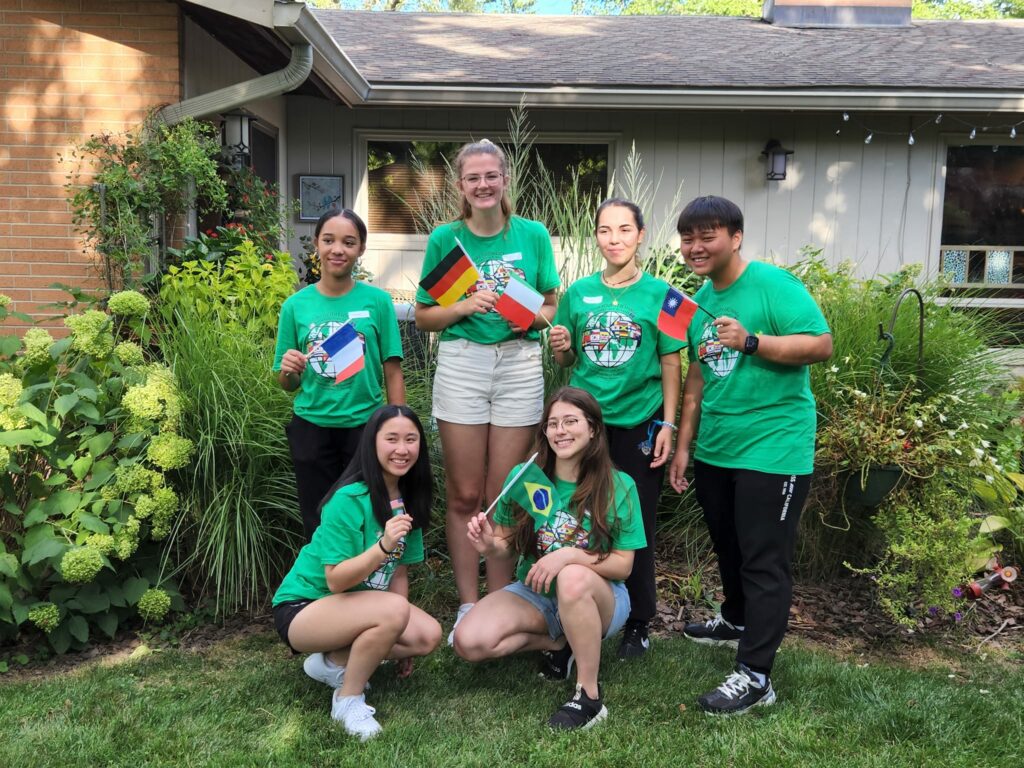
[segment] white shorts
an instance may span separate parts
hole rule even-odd
[[[432,413],[435,419],[466,425],[489,424],[504,427],[534,426],[540,422],[543,411],[544,384],[540,342],[533,340],[512,340],[496,344],[481,344],[463,339],[440,341],[433,387],[433,402]]]

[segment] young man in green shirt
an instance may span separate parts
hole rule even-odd
[[[799,517],[808,493],[813,463],[816,423],[815,403],[809,385],[809,365],[830,358],[833,343],[827,323],[807,290],[792,273],[764,262],[749,262],[739,254],[743,236],[743,214],[735,204],[721,197],[705,196],[692,201],[682,212],[677,225],[684,261],[695,273],[709,278],[694,297],[707,312],[697,314],[688,330],[690,364],[686,375],[677,450],[669,471],[671,485],[680,492],[687,487],[685,473],[698,425],[694,466],[695,488],[718,560],[725,598],[719,615],[704,624],[687,624],[683,634],[698,642],[737,647],[737,668],[722,685],[698,698],[700,707],[711,714],[736,714],[776,700],[769,674],[786,629],[792,593],[791,564]]]

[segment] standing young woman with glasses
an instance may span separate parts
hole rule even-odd
[[[654,547],[656,510],[671,449],[681,386],[679,350],[686,344],[658,331],[657,319],[669,285],[643,271],[637,254],[645,233],[642,213],[636,204],[616,197],[601,203],[596,214],[595,235],[605,266],[603,270],[573,283],[562,298],[549,339],[557,364],[572,368],[570,384],[586,389],[599,401],[604,415],[612,461],[636,483],[648,546],[636,551],[632,573],[626,581],[632,608],[618,652],[620,659],[642,656],[649,647],[648,626],[656,611]]]
[[[422,287],[417,291],[415,316],[418,329],[441,333],[433,389],[433,413],[438,425],[446,468],[447,540],[460,602],[457,624],[478,599],[479,554],[464,535],[469,519],[480,511],[484,502],[495,498],[511,468],[525,458],[542,413],[544,385],[538,329],[545,327],[555,312],[555,289],[560,285],[549,235],[543,224],[513,215],[507,192],[509,178],[504,152],[488,140],[463,145],[454,162],[461,205],[459,219],[436,228],[429,237],[423,270],[425,277],[456,247],[456,237],[482,274],[475,291],[451,306],[440,306]],[[513,274],[544,294],[544,304],[529,328],[514,327],[492,309]],[[511,564],[487,560],[488,591],[502,589],[511,580]]]

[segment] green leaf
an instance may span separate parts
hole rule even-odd
[[[29,609],[29,605],[19,602],[13,606],[12,613],[14,617],[14,622],[16,626],[19,626],[27,620]]]
[[[18,447],[24,445],[29,445],[40,447],[49,445],[55,441],[56,437],[37,428],[29,428],[31,429],[11,430],[0,432],[0,446],[11,447]]]
[[[4,581],[0,581],[0,609],[6,610],[11,608],[13,604],[13,596],[9,587]]]
[[[11,577],[16,577],[19,566],[17,558],[14,554],[9,553],[0,554],[0,575]]]
[[[114,434],[111,432],[101,432],[85,442],[85,447],[89,454],[95,458],[99,457],[109,449],[114,440]]]
[[[63,472],[58,472],[51,475],[44,481],[43,485],[47,487],[53,487],[65,484],[68,480],[68,475]]]
[[[105,485],[109,480],[115,471],[116,465],[115,461],[110,457],[106,457],[95,462],[92,469],[92,475],[84,485],[83,490],[88,491],[92,491]]]
[[[110,527],[99,518],[87,512],[81,511],[75,517],[80,527],[93,533],[102,534],[110,534]]]
[[[120,585],[113,584],[106,587],[105,591],[111,605],[117,607],[126,607],[128,604],[125,599],[123,590]]]
[[[48,639],[51,645],[58,654],[65,654],[70,647],[71,639],[67,621],[60,624],[54,631],[48,634]]]
[[[5,673],[8,671],[8,662],[4,661],[0,661],[0,674]]]
[[[11,659],[16,663],[23,666],[29,663],[29,657],[25,654],[19,654],[12,655]]]
[[[143,578],[137,577],[131,577],[125,580],[123,587],[124,597],[129,604],[136,604],[144,593],[150,586],[149,581]]]
[[[989,515],[983,520],[979,529],[979,534],[989,534],[1010,527],[1011,523],[1007,518],[995,515]]]
[[[105,613],[94,617],[93,620],[98,627],[110,638],[114,637],[119,623],[116,614],[112,613]]]
[[[1024,491],[1024,474],[1012,472],[1006,472],[1006,477],[1010,479],[1021,491]]]
[[[76,393],[71,393],[57,398],[54,404],[54,409],[62,418],[79,403],[80,398]]]
[[[25,536],[21,560],[23,565],[31,565],[46,559],[62,555],[69,545],[54,536],[53,528],[46,523],[29,528]]]
[[[49,423],[45,414],[31,402],[23,402],[18,406],[21,413],[31,420],[43,427],[48,427]]]
[[[68,625],[68,629],[71,635],[77,640],[82,643],[88,642],[89,633],[88,624],[84,618],[78,615],[74,615],[69,618]]]
[[[50,516],[59,516],[68,517],[79,508],[81,504],[82,496],[81,492],[65,490],[61,489],[48,498],[44,503],[44,507]]]
[[[135,433],[124,436],[117,444],[117,449],[124,453],[128,453],[141,447],[144,443],[147,437],[146,433]]]
[[[83,402],[78,405],[77,411],[79,414],[86,418],[94,420],[98,420],[101,418],[98,410],[95,405],[87,402]]]
[[[17,352],[21,345],[21,339],[17,336],[5,335],[0,337],[0,355],[5,356],[12,356]]]
[[[46,509],[43,502],[35,501],[30,504],[22,523],[23,527],[27,529],[32,526],[36,525],[45,521],[48,517]]]
[[[110,606],[110,601],[108,596],[102,592],[96,584],[91,584],[80,591],[76,597],[66,603],[66,607],[78,609],[83,613],[90,614],[98,613],[109,610]]]
[[[90,454],[86,456],[82,456],[75,460],[71,467],[72,473],[78,480],[82,480],[88,473],[92,466],[94,459]]]

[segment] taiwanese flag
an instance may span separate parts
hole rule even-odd
[[[544,296],[514,274],[510,274],[502,294],[498,299],[495,305],[495,310],[512,324],[523,330],[529,329],[544,302]]]
[[[420,281],[420,285],[439,305],[447,307],[459,301],[469,288],[475,284],[480,275],[474,263],[458,242],[450,252]]]
[[[319,353],[324,355],[329,362],[331,370],[335,371],[335,382],[340,383],[364,369],[364,352],[362,339],[350,322],[346,322],[323,341],[311,355]]]
[[[673,338],[684,341],[687,339],[687,330],[691,321],[700,307],[692,298],[670,286],[668,290],[660,312],[658,316],[657,326],[660,331]]]

